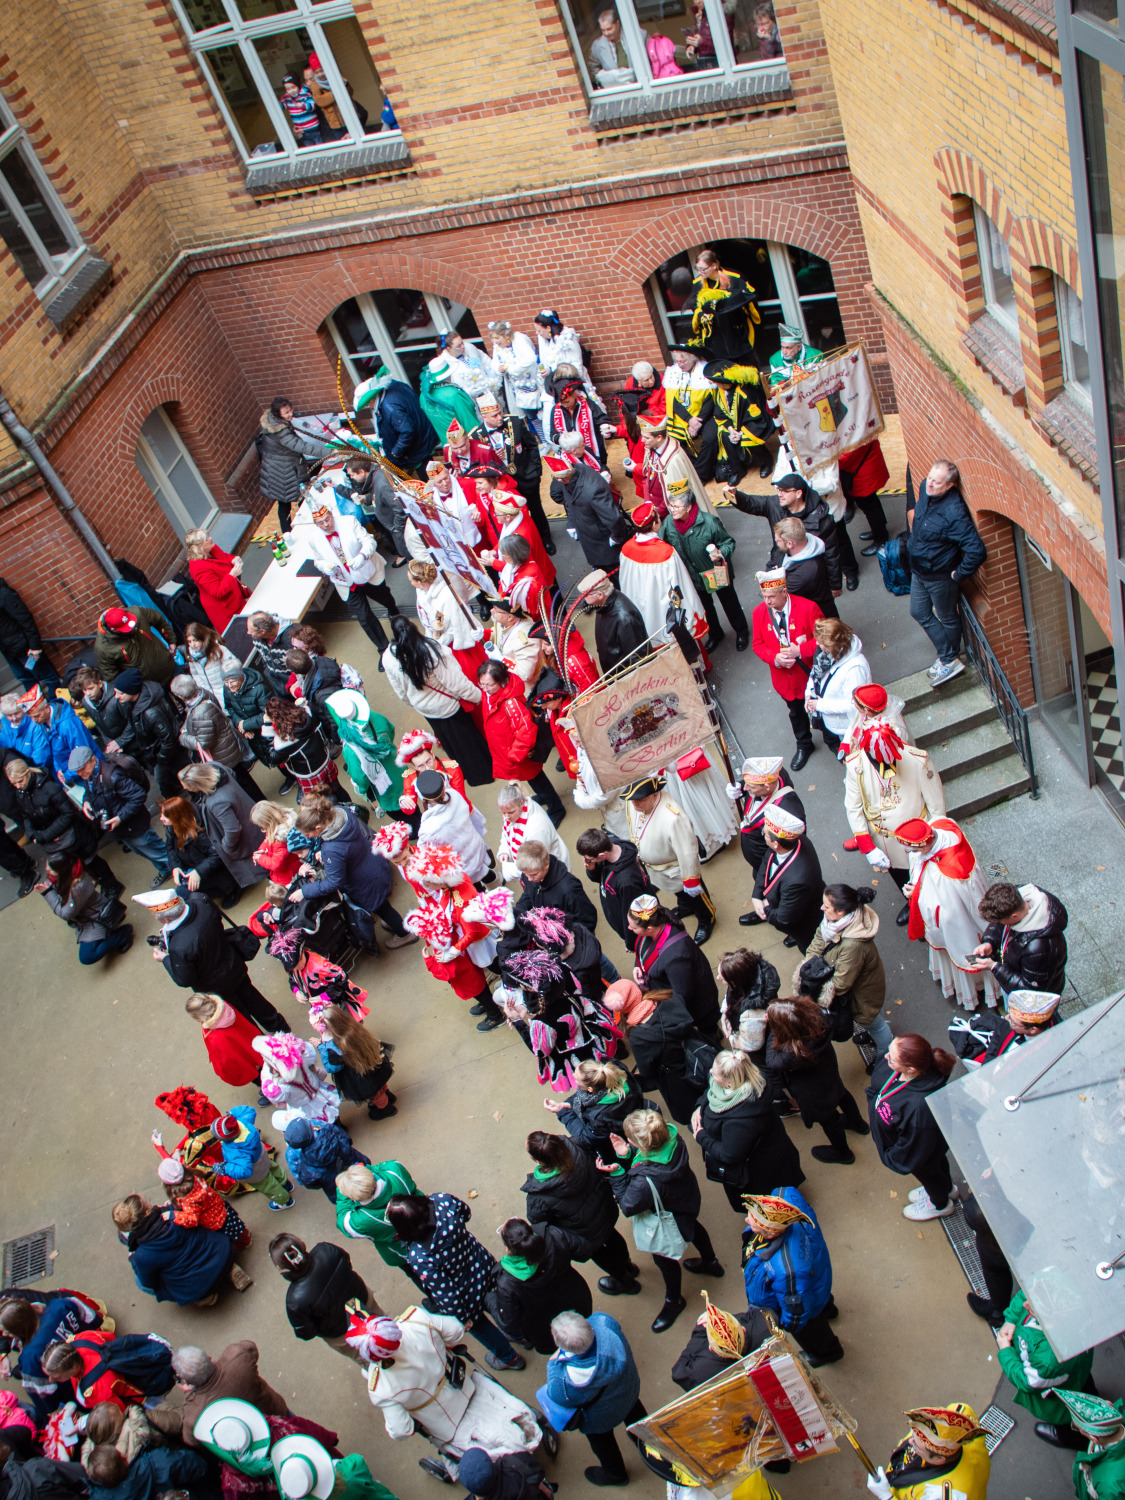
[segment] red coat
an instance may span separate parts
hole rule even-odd
[[[541,618],[541,605],[546,595],[549,602],[548,583],[533,558],[517,569],[507,589],[501,585],[501,592],[509,599],[514,599],[515,606],[531,616],[532,620],[538,622]]]
[[[537,726],[527,705],[524,694],[525,683],[514,673],[506,686],[493,695],[481,694],[485,736],[492,756],[495,780],[528,780],[542,771],[542,763],[527,759],[537,738]]]
[[[526,540],[531,550],[531,561],[537,565],[548,587],[555,583],[557,574],[555,566],[545,549],[539,532],[525,507],[517,520],[516,532]]]
[[[288,886],[295,877],[302,859],[299,854],[289,850],[285,842],[266,838],[253,853],[252,859],[276,884]]]
[[[485,442],[478,439],[470,438],[468,459],[463,470],[461,456],[455,453],[448,442],[443,445],[442,456],[451,471],[463,478],[468,468],[487,466],[496,467],[497,457],[490,443]]]
[[[578,630],[574,629],[568,636],[565,649],[566,663],[566,676],[574,685],[577,693],[584,692],[600,678],[600,672]]]
[[[236,1011],[234,1023],[224,1028],[203,1030],[203,1036],[212,1068],[217,1077],[228,1086],[241,1087],[257,1081],[261,1070],[262,1059],[252,1048],[252,1042],[262,1033],[244,1016]]]
[[[208,558],[192,560],[188,565],[188,572],[199,589],[201,603],[215,630],[221,634],[227,627],[234,616],[239,613],[245,600],[250,597],[250,591],[229,573],[234,558],[214,545]]]
[[[769,665],[773,687],[783,699],[790,701],[804,697],[810,673],[801,667],[779,668],[773,664],[781,645],[767,606],[764,601],[754,608],[752,618],[752,646],[756,655]],[[800,596],[789,595],[789,630],[791,643],[799,643],[801,662],[811,663],[817,645],[813,632],[813,624],[823,613],[817,604]]]
[[[889,479],[889,471],[879,442],[877,438],[869,444],[849,452],[839,459],[840,472],[852,475],[851,497],[856,498],[865,498],[878,492]]]

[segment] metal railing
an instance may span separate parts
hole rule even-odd
[[[974,612],[962,593],[960,600],[963,646],[979,675],[1000,716],[1030,779],[1030,797],[1037,800],[1039,791],[1033,756],[1028,715],[1022,706],[995,655]]]

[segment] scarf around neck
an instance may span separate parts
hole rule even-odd
[[[751,1082],[744,1083],[733,1089],[720,1085],[712,1076],[708,1085],[708,1105],[716,1113],[724,1113],[755,1093],[754,1086]]]
[[[698,518],[698,504],[694,502],[686,515],[681,518],[672,517],[674,525],[679,534],[686,535]]]

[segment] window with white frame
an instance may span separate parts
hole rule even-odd
[[[399,130],[349,0],[174,0],[175,7],[228,123],[246,159],[346,149],[377,134]]]
[[[766,361],[780,349],[779,325],[783,323],[802,328],[808,344],[825,351],[846,342],[829,262],[800,247],[765,240],[719,239],[706,242],[716,252],[723,267],[743,276],[753,288],[761,320],[756,333],[755,348],[759,361]],[[692,313],[681,310],[691,291],[694,264],[703,246],[699,244],[668,259],[653,273],[649,283],[667,343],[685,342],[690,335]]]
[[[733,74],[737,69],[775,64],[784,56],[772,5],[765,0],[613,0],[559,0],[589,93],[624,90],[656,91],[674,82],[709,81]]]
[[[983,294],[987,310],[1013,338],[1018,337],[1018,319],[1009,249],[996,224],[979,205],[974,204],[974,213],[979,263],[981,272]]]
[[[5,104],[0,103],[0,237],[41,299],[49,295],[82,260],[87,251],[25,136]]]
[[[1082,299],[1066,282],[1056,276],[1054,280],[1056,306],[1064,381],[1068,390],[1077,395],[1087,404],[1091,404],[1090,368],[1087,350]]]
[[[192,529],[205,529],[218,512],[218,508],[205,482],[165,407],[161,406],[152,412],[142,426],[135,450],[135,463],[168,520],[180,538]]]
[[[328,319],[326,325],[354,385],[368,379],[384,362],[393,378],[409,383],[417,391],[422,368],[440,352],[443,335],[459,334],[467,342],[481,345],[480,335],[471,310],[439,295],[411,289],[381,289],[359,295],[342,303]]]

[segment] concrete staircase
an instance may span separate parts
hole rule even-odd
[[[959,822],[997,803],[1023,795],[1030,790],[1030,778],[977,671],[970,664],[963,673],[941,687],[933,688],[924,670],[887,685],[888,691],[904,700],[904,716],[918,746],[927,749],[945,787],[948,816]]]

